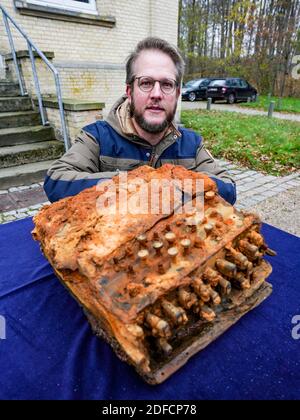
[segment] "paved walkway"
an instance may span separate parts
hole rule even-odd
[[[295,188],[300,188],[300,172],[294,173],[290,175],[282,177],[267,175],[245,168],[238,167],[238,166],[225,161],[219,160],[219,164],[226,169],[235,181],[237,186],[237,199],[236,207],[240,209],[247,209],[260,203],[267,199],[285,191]]]
[[[31,217],[35,215],[42,206],[49,203],[47,197],[44,192],[43,187],[43,182],[26,186],[14,187],[8,189],[10,190],[0,190],[0,224],[20,219],[27,217]]]
[[[236,205],[237,209],[250,209],[279,194],[294,189],[300,189],[300,172],[282,177],[277,177],[263,174],[246,168],[242,168],[223,160],[219,160],[219,164],[226,169],[236,182],[238,199]],[[49,203],[42,187],[42,183],[27,186],[15,187],[0,191],[0,224],[35,215],[42,206]]]
[[[295,188],[282,192],[260,203],[255,205],[248,210],[251,212],[258,213],[260,217],[264,222],[297,236],[300,238],[300,186]]]
[[[236,105],[232,105],[221,103],[216,103],[211,105],[211,110],[221,111],[236,112],[245,114],[250,115],[254,115],[267,116],[269,112],[248,108],[240,107]],[[206,101],[199,101],[191,102],[184,101],[182,104],[182,110],[201,109],[206,109],[207,104]],[[273,117],[285,120],[300,122],[300,114],[274,112]]]

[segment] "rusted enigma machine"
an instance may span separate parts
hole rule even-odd
[[[34,219],[33,237],[41,242],[41,248],[59,278],[83,307],[95,333],[109,342],[120,358],[133,365],[147,382],[154,384],[162,382],[179,368],[192,356],[220,335],[243,315],[263,301],[273,291],[266,279],[271,272],[271,265],[263,259],[264,254],[275,255],[274,251],[269,249],[260,233],[260,221],[256,215],[239,212],[217,195],[215,183],[204,174],[192,172],[177,166],[165,165],[156,170],[147,166],[140,167],[128,173],[127,185],[122,184],[117,176],[101,185],[101,190],[92,187],[75,196],[64,199],[43,208]],[[96,204],[109,187],[115,186],[117,203],[126,188],[131,199],[138,192],[131,186],[137,178],[148,184],[154,179],[180,180],[189,179],[202,179],[204,186],[204,206],[195,205],[189,212],[181,213],[173,210],[168,214],[157,212],[153,214],[121,214],[100,208]]]

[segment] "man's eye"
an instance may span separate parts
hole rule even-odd
[[[163,81],[162,84],[163,88],[168,89],[166,90],[170,89],[169,90],[173,89],[173,82],[169,81]]]
[[[151,87],[152,85],[152,81],[148,80],[145,80],[141,81],[141,86],[144,87]]]

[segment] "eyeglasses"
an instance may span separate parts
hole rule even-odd
[[[156,82],[159,82],[162,92],[168,95],[173,93],[178,85],[177,81],[176,81],[172,79],[168,79],[156,80],[150,77],[144,76],[139,76],[141,77],[136,77],[132,80],[137,80],[138,82],[138,86],[142,91],[147,92],[151,92],[154,87]]]

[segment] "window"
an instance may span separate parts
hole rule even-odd
[[[93,14],[98,14],[96,7],[96,0],[27,0],[27,3],[29,3],[41,6],[50,7],[54,7],[58,9],[88,13]]]
[[[230,86],[235,87],[240,87],[240,83],[238,79],[233,79],[232,81],[232,85]]]
[[[202,80],[204,81],[200,84],[203,86],[208,86],[211,82],[211,80],[209,79],[205,79],[207,80]]]
[[[220,80],[215,80],[211,82],[210,87],[213,86],[224,86],[226,82],[226,80],[224,79],[218,79]]]
[[[242,88],[248,88],[248,85],[244,80],[240,79],[240,84]]]

